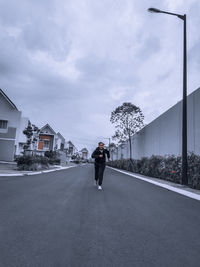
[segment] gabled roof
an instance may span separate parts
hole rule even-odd
[[[40,129],[40,133],[41,132],[46,128],[49,128],[51,132],[55,135],[56,135],[56,132],[52,129],[54,128],[50,127],[50,125],[48,123]]]
[[[66,143],[68,143],[74,146],[74,145],[70,140]]]
[[[7,101],[14,109],[18,110],[14,103],[13,103],[3,91],[4,90],[0,89],[0,93]]]
[[[72,146],[76,149],[77,152],[78,150],[74,144],[73,144],[70,140],[65,143],[68,144]]]
[[[60,133],[59,131],[57,134],[61,139],[65,140],[65,139]]]
[[[88,149],[86,148],[84,148],[80,150],[81,152],[86,151],[88,152]]]

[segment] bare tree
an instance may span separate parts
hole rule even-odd
[[[131,136],[133,135],[141,129],[144,125],[143,120],[144,122],[144,116],[140,108],[129,102],[125,102],[120,106],[118,106],[115,110],[111,112],[111,116],[110,119],[111,123],[116,125],[115,126],[116,130],[114,136],[112,137],[115,141],[116,138],[118,140],[120,144],[128,140],[129,141],[130,151],[130,159],[132,159],[132,147]]]

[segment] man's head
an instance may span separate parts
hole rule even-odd
[[[98,144],[100,149],[103,149],[104,147],[104,143],[103,142],[99,142]]]

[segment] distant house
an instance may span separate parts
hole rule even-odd
[[[64,149],[66,153],[66,154],[71,155],[73,155],[78,152],[77,148],[75,146],[71,141],[67,141],[66,143],[65,141]]]
[[[47,124],[41,128],[39,133],[38,150],[39,151],[43,152],[53,150],[57,149],[56,148],[56,141],[57,135],[55,131],[51,128],[49,124]]]
[[[81,158],[84,159],[88,159],[88,153],[89,153],[87,149],[88,148],[84,148],[80,150],[81,154]]]
[[[4,90],[0,89],[0,160],[5,161],[13,161],[17,146],[17,132],[19,128],[20,124],[21,116],[21,111],[19,111],[15,105],[3,91]]]
[[[49,124],[47,124],[41,128],[39,133],[38,150],[39,151],[41,152],[58,150],[63,151],[64,149],[65,143],[65,139],[59,131],[57,134]]]
[[[58,149],[62,151],[64,150],[65,140],[65,139],[60,133],[59,131],[57,134],[56,140],[56,144],[57,148]]]

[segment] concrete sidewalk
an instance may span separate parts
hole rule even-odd
[[[33,175],[35,174],[46,173],[61,170],[66,169],[77,166],[76,164],[72,163],[69,164],[65,166],[57,165],[50,165],[49,169],[45,169],[37,171],[26,171],[18,170],[17,167],[17,163],[15,162],[4,162],[0,161],[0,177],[11,176],[16,176]]]
[[[108,168],[110,168],[114,170],[122,173],[133,177],[144,181],[158,186],[162,187],[166,189],[186,196],[200,201],[200,190],[194,189],[184,185],[174,183],[170,181],[164,180],[158,178],[150,177],[136,173],[115,168],[108,166]]]

